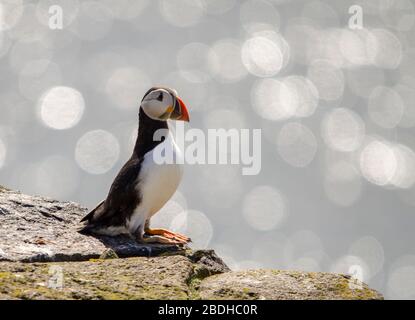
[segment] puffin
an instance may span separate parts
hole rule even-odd
[[[184,121],[189,122],[189,115],[186,105],[178,95],[176,90],[166,87],[157,86],[148,90],[142,99],[139,109],[138,133],[136,142],[131,156],[116,176],[105,199],[100,203],[81,220],[84,224],[80,231],[80,233],[110,236],[116,236],[125,234],[130,236],[142,243],[151,243],[183,245],[192,240],[187,236],[164,229],[150,229],[150,219],[161,209],[177,190],[183,174],[183,161],[176,161],[183,156],[182,151],[177,146],[169,129],[168,120]],[[159,148],[171,151],[176,162],[160,163],[155,158],[155,152],[160,152]],[[158,138],[155,137],[164,130],[165,134]]]

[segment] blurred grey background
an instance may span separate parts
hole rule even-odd
[[[415,203],[415,36],[415,9],[412,0],[356,0],[352,1],[258,0],[114,0],[92,1],[62,0],[0,0],[0,183],[23,192],[78,202],[90,208],[104,198],[115,175],[130,155],[135,138],[139,102],[148,88],[159,83],[175,88],[190,109],[191,121],[185,128],[238,128],[262,128],[262,170],[258,176],[241,176],[241,165],[187,165],[180,190],[155,219],[154,223],[184,232],[194,238],[194,247],[215,249],[232,268],[275,268],[343,272],[361,279],[391,298],[415,299],[414,207]],[[63,13],[62,29],[56,27],[56,13]]]

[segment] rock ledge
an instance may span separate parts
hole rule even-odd
[[[78,233],[79,226],[78,222],[87,210],[74,203],[58,201],[35,196],[29,196],[0,187],[0,299],[383,299],[382,295],[371,289],[365,283],[357,283],[347,276],[337,274],[271,270],[253,270],[232,272],[212,250],[204,250],[194,251],[184,247],[155,245],[142,245],[126,237],[90,237]]]

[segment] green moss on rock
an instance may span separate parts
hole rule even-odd
[[[338,300],[366,300],[383,299],[382,295],[371,289],[365,283],[360,283],[356,285],[351,278],[343,275],[328,273],[272,270],[247,270],[249,271],[230,272],[209,277],[202,281],[199,287],[198,293],[200,298],[205,299],[244,299],[253,300],[257,299],[278,300],[296,299],[317,300],[325,299]]]
[[[83,262],[69,262],[36,264],[35,269],[32,264],[4,262],[0,263],[0,292],[9,298],[26,299],[188,299],[187,279],[192,271],[192,263],[183,256],[175,256],[163,258],[133,258],[89,261]],[[61,270],[61,274],[54,275],[62,278],[62,287],[51,284],[54,270]]]
[[[220,260],[209,251],[196,253],[187,251],[181,254],[147,258],[143,257],[110,259],[93,259],[81,262],[30,263],[12,262],[0,262],[0,299],[75,299],[79,300],[94,299],[124,300],[131,299],[235,299],[239,300],[274,299],[382,299],[382,296],[362,283],[352,283],[350,277],[328,273],[311,273],[295,271],[265,270],[257,270],[230,272],[224,264],[220,270]]]

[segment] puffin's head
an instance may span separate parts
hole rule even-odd
[[[153,87],[145,94],[143,98],[141,103],[141,107],[147,116],[155,120],[165,121],[168,119],[176,120],[189,121],[189,116],[188,111],[184,103],[178,96],[176,90],[165,87]]]

